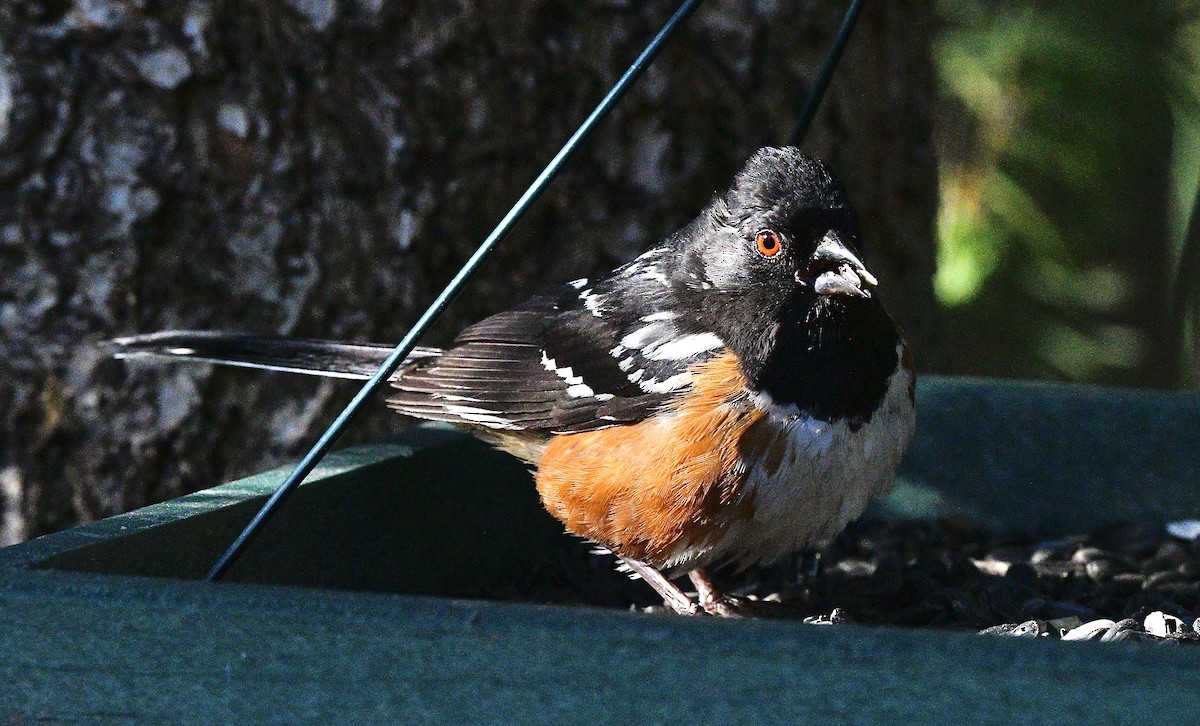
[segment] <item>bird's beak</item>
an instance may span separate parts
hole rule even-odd
[[[811,284],[814,291],[821,295],[847,295],[866,298],[871,296],[869,288],[876,286],[879,282],[868,270],[849,245],[843,241],[837,233],[831,230],[821,240],[810,258],[806,268],[796,273],[797,282]]]

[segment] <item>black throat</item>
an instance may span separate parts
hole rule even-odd
[[[885,396],[890,378],[899,365],[897,328],[875,297],[868,299],[824,298],[794,299],[791,304],[799,308],[780,316],[786,322],[779,327],[773,345],[757,375],[751,376],[755,387],[769,395],[774,403],[781,405],[794,404],[801,411],[817,419],[830,422],[846,421],[852,431],[869,422]]]

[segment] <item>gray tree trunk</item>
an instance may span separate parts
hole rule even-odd
[[[0,493],[4,540],[12,541],[160,500],[275,465],[298,454],[353,393],[353,386],[238,371],[122,364],[106,360],[95,344],[116,335],[172,328],[226,329],[395,342],[672,11],[676,0],[449,0],[385,3],[380,0],[46,1],[0,3]],[[556,282],[608,269],[635,255],[691,216],[755,148],[785,140],[846,4],[717,0],[707,3],[441,321],[428,343],[445,343],[457,328]],[[921,355],[932,348],[938,329],[932,292],[935,165],[930,150],[932,2],[919,0],[870,4],[807,146],[839,168],[866,221],[870,261]],[[379,406],[358,421],[353,439],[374,438],[402,424]]]

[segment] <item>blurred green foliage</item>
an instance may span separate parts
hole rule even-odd
[[[939,0],[944,26],[935,49],[943,97],[938,115],[942,202],[939,223],[939,269],[935,287],[947,314],[954,369],[962,372],[1163,387],[1200,387],[1196,289],[1200,289],[1200,213],[1188,232],[1200,177],[1200,3],[1182,0],[1129,3],[1106,0],[1085,4],[1064,2]]]

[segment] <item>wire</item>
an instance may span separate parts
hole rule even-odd
[[[835,69],[852,34],[866,0],[853,0],[845,16],[832,46],[802,109],[800,116],[787,142],[791,146],[799,146],[806,135],[826,92]]]
[[[365,401],[396,371],[431,324],[453,300],[495,245],[503,239],[558,173],[566,160],[592,132],[648,67],[666,42],[699,6],[704,0],[686,0],[524,193],[404,337],[389,356],[327,429],[282,484],[271,496],[207,574],[206,581],[216,581],[223,576],[249,543],[295,489],[312,471],[328,452]]]
[[[621,99],[653,61],[665,43],[704,1],[686,0],[559,151],[404,337],[380,367],[364,385],[242,531],[208,573],[205,580],[212,582],[221,578],[289,496],[325,456],[367,399],[393,375],[431,324],[453,300],[489,253],[509,232],[555,177],[568,158]],[[797,146],[802,142],[823,99],[834,71],[853,31],[865,0],[853,0],[788,141],[789,145]]]

